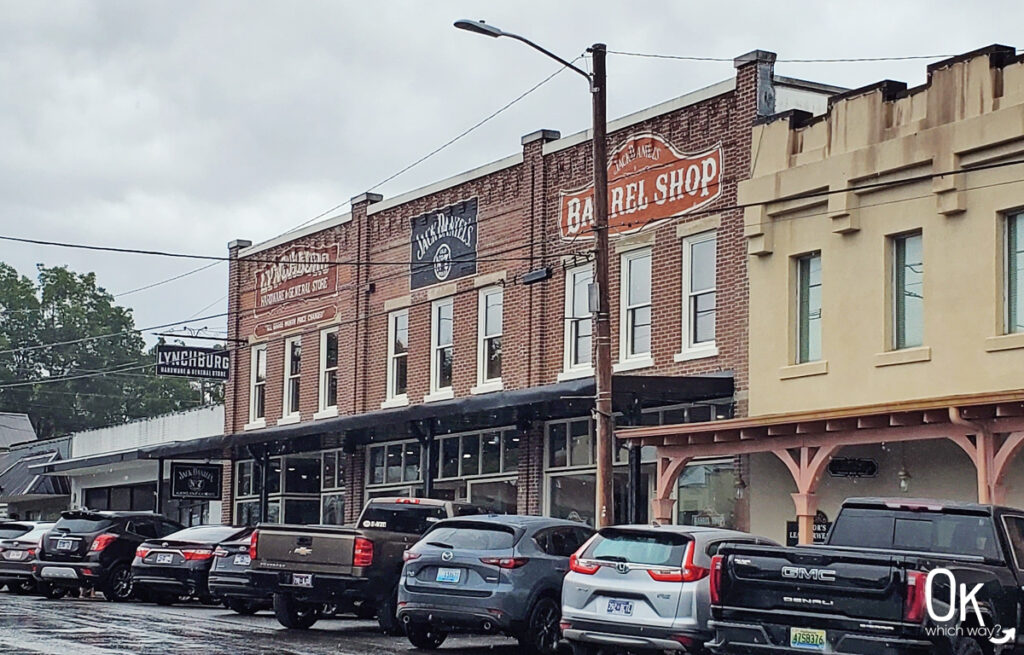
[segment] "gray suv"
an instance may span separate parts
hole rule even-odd
[[[641,650],[699,652],[710,635],[707,625],[710,613],[709,570],[711,557],[725,543],[776,544],[770,540],[731,530],[685,526],[628,525],[603,528],[570,561],[570,571],[565,578],[562,597],[562,633],[572,646],[575,655],[593,655],[603,648]]]
[[[451,632],[503,633],[517,638],[524,650],[545,655],[556,652],[560,639],[559,628],[562,581],[569,567],[570,556],[594,533],[592,529],[580,523],[543,517],[507,515],[487,515],[443,520],[435,524],[404,556],[405,562],[399,590],[397,616],[404,625],[409,642],[420,649],[437,649]]]

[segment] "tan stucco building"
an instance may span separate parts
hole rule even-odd
[[[927,83],[914,89],[890,80],[832,97],[827,114],[815,118],[796,110],[772,116],[753,128],[751,179],[740,183],[738,197],[744,208],[750,291],[749,418],[702,425],[641,428],[632,435],[659,448],[662,479],[677,474],[680,463],[711,454],[746,455],[752,531],[781,539],[796,510],[802,539],[807,541],[817,509],[831,519],[844,498],[856,495],[914,495],[1024,505],[1024,460],[1013,460],[1024,439],[1024,175],[1024,61],[1013,48],[994,46],[929,65]],[[836,458],[875,462],[873,476],[842,477]],[[654,502],[659,516],[672,502],[666,498]]]

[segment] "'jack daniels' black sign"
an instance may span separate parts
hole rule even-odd
[[[412,219],[411,242],[411,288],[415,289],[454,279],[476,274],[477,218],[478,199],[474,198],[440,209],[432,211]]]
[[[219,500],[221,496],[221,478],[222,468],[218,465],[196,464],[171,462],[171,484],[170,497],[176,499],[190,499]]]

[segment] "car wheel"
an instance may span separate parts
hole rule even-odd
[[[126,565],[122,564],[116,566],[111,570],[106,585],[100,590],[106,600],[114,602],[126,602],[132,597],[133,587],[133,577],[130,568]]]
[[[46,598],[51,599],[60,599],[64,597],[69,593],[69,589],[49,584],[44,584],[39,587],[40,594]]]
[[[540,655],[552,655],[558,651],[559,643],[561,636],[559,624],[561,616],[560,606],[553,598],[543,597],[536,601],[530,613],[524,634],[519,637],[520,646],[525,650]]]
[[[256,613],[259,608],[259,604],[253,601],[249,601],[238,599],[226,599],[224,602],[225,606],[236,613],[242,615],[251,615]]]
[[[24,595],[32,593],[36,590],[36,585],[35,581],[30,579],[21,581],[11,582],[7,584],[8,590],[19,595]]]
[[[300,602],[285,594],[274,594],[273,601],[273,607],[275,615],[280,624],[289,629],[309,629],[320,617],[321,606],[314,604]]]
[[[442,643],[446,640],[447,633],[433,628],[428,624],[424,623],[410,623],[405,626],[406,636],[411,644],[418,649],[431,650],[438,649]]]
[[[398,591],[396,586],[392,594],[382,600],[377,611],[377,618],[379,627],[384,634],[392,636],[400,636],[402,633],[402,627],[396,616],[397,610],[397,597]]]

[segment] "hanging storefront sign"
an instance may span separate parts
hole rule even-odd
[[[691,212],[712,202],[720,196],[723,170],[723,152],[720,145],[698,153],[683,153],[661,136],[654,133],[642,133],[630,137],[610,154],[608,169],[609,234],[614,236],[634,232],[667,219]],[[592,238],[593,212],[593,183],[579,189],[560,193],[560,232],[562,239]]]
[[[825,544],[828,532],[832,525],[827,516],[823,511],[817,511],[813,525],[813,544]],[[786,521],[786,546],[796,546],[799,541],[799,529],[797,521]]]
[[[347,271],[349,267],[337,265],[337,246],[327,246],[318,248],[310,247],[299,247],[291,248],[282,253],[271,263],[264,264],[257,270],[255,284],[256,291],[255,308],[258,313],[284,303],[309,299],[336,292],[339,281],[339,269],[343,268]]]
[[[329,305],[321,306],[282,316],[256,324],[254,328],[254,336],[259,337],[264,337],[277,332],[287,331],[294,328],[310,326],[333,320],[337,314],[338,307],[335,303]]]
[[[165,344],[157,344],[157,356],[158,360],[156,369],[157,375],[199,378],[206,378],[218,380],[227,380],[230,366],[229,355],[227,351],[210,348]]]
[[[876,477],[878,470],[878,464],[874,459],[866,458],[832,458],[827,465],[827,469],[830,476],[835,477],[855,478]]]
[[[171,480],[170,497],[176,499],[219,500],[221,496],[221,481],[222,469],[220,465],[171,462]]]
[[[446,281],[476,274],[477,221],[478,201],[474,198],[447,207],[429,212],[412,219],[411,242],[411,288],[416,289]]]

